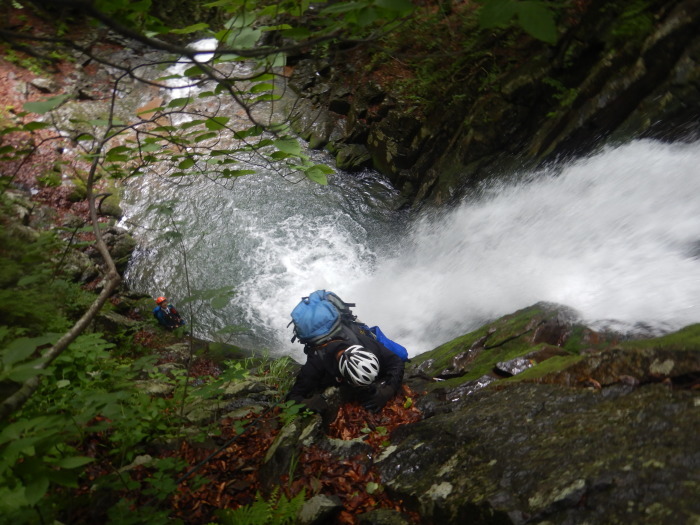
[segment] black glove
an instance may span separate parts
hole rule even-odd
[[[390,385],[381,384],[376,387],[375,391],[363,404],[364,408],[374,413],[381,411],[382,409],[389,400],[394,397],[395,393],[394,389]]]
[[[326,401],[321,394],[316,394],[309,398],[303,400],[302,403],[306,405],[309,410],[316,413],[322,414],[328,409],[328,405]]]

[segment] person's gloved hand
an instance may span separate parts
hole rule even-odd
[[[381,384],[376,387],[375,391],[363,404],[364,408],[374,413],[380,412],[385,405],[395,394],[394,390],[390,385]]]
[[[317,413],[322,414],[328,409],[328,405],[326,401],[321,394],[316,394],[309,398],[305,399],[302,401],[307,407],[310,411]]]

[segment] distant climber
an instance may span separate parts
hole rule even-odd
[[[161,296],[155,300],[157,305],[153,310],[153,314],[160,324],[170,331],[186,324],[178,312],[172,304],[168,304],[166,297]]]
[[[322,394],[329,386],[340,386],[343,397],[349,401],[357,401],[369,411],[377,413],[400,391],[404,372],[404,359],[378,341],[367,326],[356,321],[348,307],[354,305],[342,302],[333,292],[317,291],[298,305],[291,314],[295,328],[295,337],[305,344],[306,363],[301,368],[286,398],[306,405],[310,410],[324,414],[328,407]]]

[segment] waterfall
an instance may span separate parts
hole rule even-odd
[[[149,203],[174,199],[192,287],[199,290],[231,286],[237,293],[224,309],[197,308],[198,336],[217,338],[215,331],[233,324],[246,329],[230,341],[303,359],[300,345],[290,343],[289,313],[302,296],[321,288],[333,290],[347,301],[358,303],[355,312],[367,324],[376,324],[415,355],[431,349],[486,322],[540,301],[564,304],[577,310],[583,321],[595,326],[662,332],[677,329],[700,319],[700,176],[700,143],[672,144],[643,140],[602,151],[558,168],[517,176],[517,182],[488,184],[449,211],[427,211],[415,215],[393,211],[397,194],[375,173],[333,175],[327,188],[306,181],[293,185],[271,172],[245,178],[228,188],[206,179],[178,185],[156,177],[142,180],[127,192],[127,221],[140,226],[135,231],[140,244],[127,273],[127,282],[136,290],[172,298],[175,303],[186,295],[182,249],[160,235],[173,226],[147,210]]]

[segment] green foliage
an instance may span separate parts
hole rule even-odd
[[[144,453],[149,443],[179,435],[181,421],[175,417],[175,400],[154,398],[134,387],[137,378],[153,371],[153,357],[134,362],[119,362],[110,353],[114,345],[104,340],[101,334],[88,334],[79,337],[47,370],[39,391],[0,433],[0,501],[12,502],[6,511],[21,514],[37,504],[45,512],[51,512],[51,499],[41,500],[52,485],[76,488],[82,467],[94,460],[76,452],[86,440],[101,436],[106,448],[102,451],[117,468],[133,460],[136,455]],[[3,353],[3,373],[22,373],[35,363],[31,349],[45,342],[43,338],[15,340]],[[164,460],[154,465],[155,470],[146,481],[145,492],[161,499],[167,497],[174,489],[172,473],[182,469],[183,465]],[[112,480],[105,478],[96,483],[101,487],[124,488],[125,479],[118,477]]]
[[[546,2],[532,1],[500,0],[489,0],[484,2],[484,5],[480,12],[480,25],[487,30],[498,27],[507,27],[515,18],[518,25],[533,37],[553,45],[557,42],[558,36],[554,15]]]
[[[56,278],[56,268],[51,258],[59,259],[59,255],[65,248],[54,232],[45,232],[28,236],[25,231],[13,224],[9,215],[9,203],[3,208],[5,215],[0,210],[0,221],[6,225],[0,229],[0,318],[9,326],[16,327],[11,330],[19,334],[17,327],[22,327],[25,334],[31,336],[46,332],[60,332],[66,330],[70,324],[68,317],[70,306],[65,300],[85,295],[77,285]]]
[[[609,45],[615,45],[622,44],[628,41],[637,41],[646,37],[652,30],[654,23],[654,18],[653,14],[649,12],[650,4],[647,0],[636,0],[625,6],[614,6],[610,5],[604,8],[608,10],[613,9],[617,10],[622,7],[623,11],[619,15],[614,26],[611,31],[612,40]]]
[[[36,75],[41,75],[44,70],[42,62],[32,57],[26,57],[17,52],[13,49],[3,45],[4,46],[0,46],[0,53],[6,61],[10,62],[30,71]]]
[[[286,525],[296,523],[298,515],[305,501],[305,491],[302,491],[289,500],[284,493],[280,493],[279,487],[276,487],[267,501],[258,493],[254,503],[246,505],[234,510],[225,510],[219,514],[222,525]]]
[[[42,115],[47,113],[57,108],[71,96],[69,95],[66,94],[54,96],[37,102],[28,102],[23,105],[24,110],[29,113],[34,113]]]
[[[61,173],[54,171],[50,171],[44,175],[36,178],[41,187],[48,187],[55,188],[60,186],[62,182]]]
[[[304,414],[308,408],[304,405],[290,400],[281,405],[280,419],[283,425],[287,425],[296,419],[300,415]]]
[[[541,82],[554,88],[553,98],[559,102],[559,108],[565,108],[570,107],[577,98],[579,93],[578,89],[567,89],[559,80],[552,78],[546,78]],[[553,116],[555,114],[550,112],[549,116]]]

